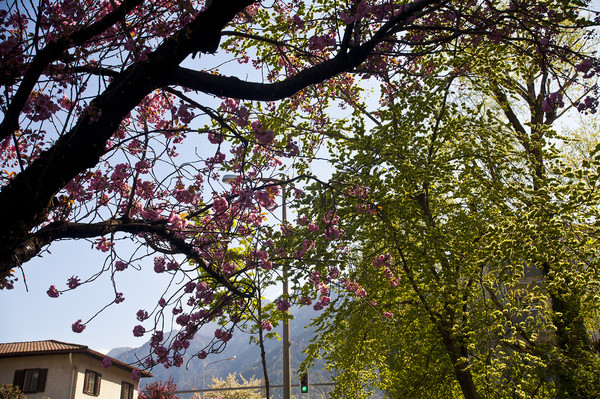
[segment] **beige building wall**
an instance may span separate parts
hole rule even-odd
[[[121,387],[123,381],[133,384],[134,388],[134,399],[138,394],[138,381],[130,380],[130,372],[114,366],[105,369],[101,367],[101,361],[92,357],[80,354],[66,355],[29,356],[9,358],[0,358],[0,384],[13,384],[15,370],[38,368],[48,369],[47,379],[44,392],[25,395],[30,399],[39,399],[43,398],[58,399],[120,399]],[[83,393],[83,389],[86,370],[92,370],[102,375],[99,396],[90,395]]]
[[[101,368],[101,362],[91,357],[78,354],[73,356],[75,360],[74,362],[77,368],[77,378],[75,390],[75,397],[72,399],[89,399],[94,398],[105,399],[115,399],[120,398],[122,382],[127,382],[133,384],[135,389],[133,398],[137,398],[138,381],[132,381],[130,377],[130,372],[114,366],[107,368]],[[100,393],[97,397],[83,393],[83,390],[86,370],[92,370],[102,375],[100,387]]]

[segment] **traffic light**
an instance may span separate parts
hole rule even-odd
[[[308,374],[306,373],[302,375],[300,381],[300,387],[301,393],[308,393]]]

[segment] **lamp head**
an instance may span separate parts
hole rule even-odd
[[[233,182],[238,176],[233,174],[227,174],[223,176],[222,179],[223,182],[228,184],[232,184]]]

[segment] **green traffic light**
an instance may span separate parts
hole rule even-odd
[[[303,374],[300,379],[300,383],[301,393],[308,393],[308,374]]]

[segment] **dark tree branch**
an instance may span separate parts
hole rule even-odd
[[[169,85],[178,85],[191,89],[219,96],[249,100],[266,101],[272,101],[286,98],[309,86],[325,81],[341,73],[352,70],[362,64],[373,51],[377,44],[389,38],[390,34],[395,33],[403,26],[416,14],[432,4],[442,5],[447,1],[421,0],[413,3],[385,24],[374,34],[372,38],[361,45],[352,48],[348,50],[343,46],[336,56],[319,64],[304,70],[279,82],[267,84],[243,81],[236,77],[221,76],[182,67],[177,68],[167,80]],[[349,27],[347,32],[353,30]]]
[[[247,298],[252,296],[253,292],[242,292],[203,258],[197,251],[195,246],[187,242],[178,235],[178,231],[171,229],[165,221],[151,222],[144,220],[111,219],[103,222],[95,223],[53,222],[43,228],[23,241],[13,253],[13,260],[16,265],[21,265],[38,254],[45,246],[55,241],[63,239],[79,239],[99,237],[119,232],[133,234],[149,234],[159,237],[178,253],[185,255],[199,266],[212,278],[232,293],[241,297]]]
[[[72,130],[58,139],[53,147],[44,152],[24,171],[20,173],[0,191],[0,206],[4,213],[3,222],[0,228],[0,276],[6,275],[14,265],[13,254],[20,242],[27,238],[30,231],[45,221],[53,198],[67,183],[80,173],[97,164],[104,153],[106,143],[118,128],[124,117],[152,91],[166,85],[164,78],[191,53],[197,51],[207,52],[215,50],[219,43],[220,33],[224,26],[232,20],[239,11],[252,4],[252,0],[222,0],[213,4],[188,25],[161,44],[148,58],[129,67],[117,76],[104,92],[94,99]],[[92,114],[101,115],[93,119]]]

